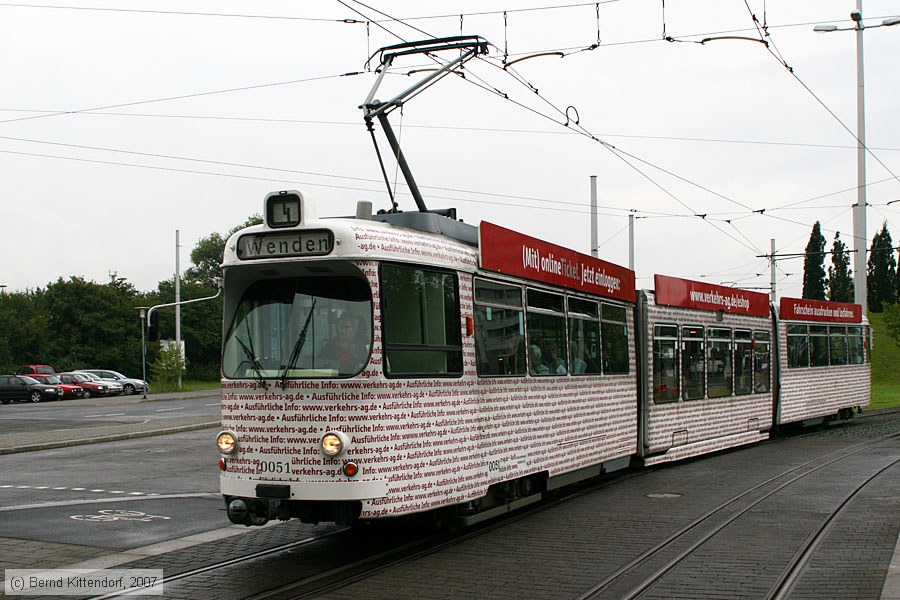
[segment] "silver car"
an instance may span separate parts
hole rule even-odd
[[[110,370],[100,369],[84,369],[77,372],[93,375],[107,383],[118,383],[122,389],[121,393],[128,395],[132,395],[138,393],[142,393],[149,390],[149,384],[144,380],[129,378],[118,372]]]

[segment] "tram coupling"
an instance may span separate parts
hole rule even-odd
[[[286,501],[255,498],[245,498],[233,497],[226,498],[227,514],[230,521],[235,524],[241,524],[247,526],[263,526],[273,519],[286,520],[290,519],[290,512]]]

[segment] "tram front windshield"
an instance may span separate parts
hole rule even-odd
[[[225,377],[235,379],[273,379],[346,377],[358,374],[368,361],[372,343],[372,310],[371,291],[365,279],[351,276],[324,276],[320,277],[296,277],[261,280],[248,286],[237,305],[223,345],[223,372]]]

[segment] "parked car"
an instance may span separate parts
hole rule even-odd
[[[138,393],[142,393],[149,390],[149,384],[143,380],[127,377],[120,373],[115,371],[102,369],[81,369],[75,372],[90,373],[97,376],[106,381],[118,381],[123,387],[123,394],[130,395]]]
[[[108,395],[120,395],[124,393],[124,386],[117,381],[103,379],[93,373],[84,371],[77,371],[73,373],[90,379],[93,383],[104,384],[108,387]]]
[[[110,395],[110,389],[107,382],[97,382],[91,379],[88,374],[80,373],[62,373],[58,375],[63,383],[67,383],[79,386],[85,388],[84,398],[89,398],[97,396],[106,396]]]
[[[53,385],[62,388],[64,393],[64,399],[74,399],[83,398],[85,393],[85,388],[80,385],[62,382],[58,374],[33,374],[28,376],[42,383],[49,385]]]
[[[61,387],[43,384],[28,376],[20,375],[5,375],[0,377],[0,402],[7,405],[12,401],[26,401],[37,402],[62,399],[64,393]]]
[[[28,364],[21,367],[16,371],[16,375],[48,374],[54,374],[55,370],[53,366],[41,364]]]

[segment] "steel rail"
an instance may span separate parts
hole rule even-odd
[[[646,563],[686,535],[739,501],[789,475],[798,473],[755,500],[703,535],[688,547],[655,571],[642,582],[620,597],[624,600],[636,598],[643,593],[728,526],[759,504],[795,482],[826,467],[896,438],[900,437],[900,433],[895,433],[873,440],[860,443],[813,459],[766,480],[720,504],[621,567],[578,597],[577,600],[597,599],[604,591],[627,573]],[[834,454],[837,456],[804,472],[798,472]]]

